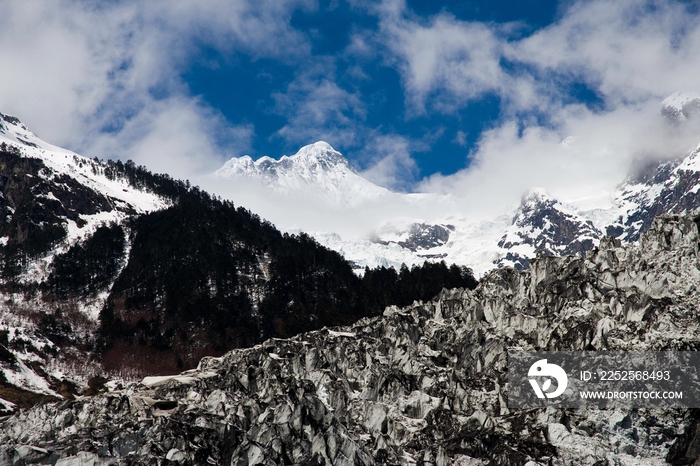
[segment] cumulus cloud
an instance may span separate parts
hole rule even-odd
[[[451,177],[436,175],[420,182],[419,190],[456,194],[479,199],[479,203],[468,204],[467,211],[492,210],[517,203],[522,192],[533,186],[544,186],[554,195],[573,201],[609,192],[625,178],[632,160],[642,158],[665,159],[687,154],[700,140],[697,121],[675,127],[659,115],[660,100],[677,90],[698,92],[697,76],[700,69],[700,29],[697,15],[681,2],[634,0],[597,0],[571,2],[554,24],[522,38],[508,34],[512,25],[499,26],[461,21],[444,13],[426,21],[413,16],[402,1],[386,1],[381,12],[380,40],[396,60],[405,87],[407,103],[419,111],[453,112],[489,94],[501,98],[501,119],[494,129],[484,132],[470,155],[471,165]],[[583,85],[599,98],[594,108],[588,108],[570,97],[573,84]]]
[[[630,0],[615,1],[601,0],[571,2],[558,21],[524,38],[510,38],[521,29],[517,24],[496,24],[462,21],[445,12],[426,20],[413,16],[402,0],[387,0],[379,11],[381,23],[378,41],[384,44],[402,75],[408,103],[422,112],[428,106],[435,110],[452,111],[491,93],[503,98],[506,109],[524,110],[560,106],[569,96],[568,86],[573,82],[586,83],[604,98],[606,105],[613,107],[647,100],[651,97],[660,99],[677,90],[698,87],[694,78],[700,70],[700,62],[695,59],[700,45],[700,30],[697,25],[698,15],[690,12],[686,3],[662,1]]]
[[[0,110],[17,115],[31,126],[40,137],[90,156],[132,156],[136,162],[158,170],[178,166],[156,157],[155,152],[183,164],[179,172],[209,170],[218,144],[232,151],[248,150],[252,128],[247,125],[236,127],[229,126],[204,103],[189,94],[179,75],[199,46],[209,46],[221,51],[241,50],[255,57],[273,57],[284,61],[308,54],[310,49],[305,36],[289,25],[290,12],[296,8],[313,8],[311,1],[225,1],[193,2],[184,0],[143,2],[127,0],[119,2],[87,2],[76,0],[58,0],[54,2],[5,2],[0,20],[0,60],[3,64],[3,84],[0,90]],[[165,144],[163,150],[153,151],[157,142]]]
[[[676,90],[697,87],[697,80],[693,78],[700,70],[700,64],[697,59],[700,48],[700,32],[697,15],[690,12],[687,4],[682,2],[629,0],[623,1],[600,0],[575,3],[558,22],[520,41],[514,42],[505,49],[505,57],[535,66],[544,75],[568,77],[584,81],[595,88],[605,99],[610,107],[665,97]]]
[[[478,22],[462,22],[447,14],[438,15],[426,24],[419,20],[408,18],[403,2],[386,2],[382,11],[381,30],[382,40],[391,52],[390,62],[395,60],[402,73],[409,109],[416,113],[425,113],[427,104],[441,111],[450,111],[470,100],[477,99],[490,92],[497,92],[508,78],[499,63],[504,43],[492,27]]]
[[[369,167],[362,172],[363,177],[376,184],[397,191],[404,191],[413,185],[419,168],[411,155],[421,144],[403,136],[392,134],[386,135],[377,135],[363,148],[364,156],[369,159]]]
[[[626,177],[632,161],[640,159],[664,160],[687,155],[700,141],[700,122],[690,120],[686,125],[676,126],[659,114],[658,104],[654,102],[641,109],[637,107],[624,107],[602,114],[595,113],[582,106],[569,106],[559,114],[561,120],[556,128],[532,126],[521,129],[516,122],[508,122],[483,134],[478,147],[473,153],[470,167],[450,176],[435,175],[422,181],[420,189],[424,191],[451,194],[479,201],[465,203],[464,212],[473,215],[488,215],[516,207],[522,193],[535,186],[545,187],[554,197],[585,209],[604,207],[610,204],[614,190]]]
[[[349,92],[338,85],[335,79],[335,65],[333,59],[320,57],[300,71],[284,92],[272,94],[276,103],[274,111],[286,117],[287,123],[276,133],[289,143],[303,145],[312,141],[325,140],[336,146],[355,146],[358,142],[358,131],[363,129],[362,121],[365,115],[365,106],[359,94]]]
[[[118,159],[131,159],[148,167],[155,172],[167,173],[176,178],[195,180],[198,175],[210,172],[220,167],[223,155],[220,144],[215,143],[223,137],[227,139],[227,145],[243,150],[250,150],[253,133],[252,125],[229,126],[220,114],[194,100],[179,96],[160,100],[153,103],[125,122],[117,133],[101,133],[94,136],[86,147],[86,153],[103,154],[105,158]]]

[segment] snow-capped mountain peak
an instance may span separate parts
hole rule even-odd
[[[499,262],[499,266],[510,265],[519,269],[528,267],[530,258],[539,252],[551,255],[581,254],[586,251],[591,250],[602,235],[591,221],[552,197],[542,188],[533,188],[523,195],[521,205],[516,212],[511,226],[507,230],[497,245],[507,251],[504,258]]]
[[[662,101],[661,106],[661,113],[665,116],[673,121],[679,122],[689,118],[700,111],[700,95],[688,92],[676,92],[671,95]]]
[[[505,206],[490,219],[470,218],[461,206],[476,200],[436,195],[392,193],[371,183],[354,170],[343,156],[327,144],[320,142],[301,148],[297,154],[277,160],[267,157],[254,161],[249,157],[233,158],[215,174],[224,179],[236,178],[236,183],[226,182],[239,191],[228,193],[230,198],[273,220],[284,228],[310,232],[321,243],[340,252],[360,269],[368,266],[415,264],[427,260],[443,260],[472,267],[478,277],[495,266],[527,267],[529,260],[538,253],[553,255],[570,254],[582,255],[596,246],[603,235],[613,236],[624,242],[634,242],[649,228],[654,217],[660,214],[689,212],[700,206],[700,147],[678,160],[662,153],[657,159],[641,158],[631,166],[627,178],[613,190],[601,192],[594,203],[575,199],[554,199],[544,188],[533,188],[524,194],[519,205]],[[674,124],[683,125],[700,113],[700,94],[676,92],[661,102],[661,113]],[[337,231],[332,224],[347,222],[348,218],[357,219],[355,230]],[[246,179],[260,182],[264,189],[254,193]],[[565,148],[576,144],[576,137],[569,136],[561,143]]]
[[[346,158],[339,152],[334,149],[331,145],[324,141],[319,141],[301,148],[294,157],[307,163],[311,166],[318,166],[321,168],[330,169],[336,165],[345,165],[350,171],[355,172],[349,164]],[[292,157],[285,157],[289,159]]]
[[[301,148],[296,154],[275,159],[265,156],[254,161],[250,156],[233,157],[212,175],[217,180],[240,180],[244,179],[256,181],[277,194],[305,197],[321,198],[327,204],[338,207],[356,205],[364,201],[388,194],[388,190],[372,183],[365,179],[353,168],[345,157],[326,142],[320,141]]]
[[[545,188],[541,187],[534,187],[524,192],[521,201],[521,205],[524,207],[532,207],[545,202],[553,201],[554,199]]]
[[[16,117],[0,113],[0,137],[8,142],[14,142],[24,146],[45,149],[59,149],[46,143],[40,139],[25,125]]]
[[[293,156],[282,156],[278,161],[268,156],[264,156],[255,161],[249,156],[235,157],[226,162],[217,172],[221,176],[234,176],[255,174],[265,176],[273,176],[284,170],[296,169],[299,174],[305,177],[309,175],[341,169],[356,173],[343,156],[332,148],[328,143],[321,141],[303,147]]]

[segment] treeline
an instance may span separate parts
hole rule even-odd
[[[365,298],[364,303],[365,307],[373,310],[373,315],[381,311],[388,305],[407,306],[411,304],[416,300],[427,301],[435,297],[442,289],[463,288],[474,289],[477,284],[472,271],[467,267],[453,264],[448,267],[444,261],[437,263],[431,263],[426,261],[420,266],[414,266],[410,269],[404,264],[398,273],[394,268],[381,267],[374,269],[366,268],[362,281],[362,293]]]

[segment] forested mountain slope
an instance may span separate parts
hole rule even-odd
[[[368,269],[360,278],[345,259],[304,234],[287,235],[249,211],[168,176],[154,174],[132,163],[91,160],[42,142],[17,119],[2,114],[0,134],[0,207],[5,219],[0,226],[0,398],[8,411],[30,398],[71,396],[82,391],[91,377],[105,373],[126,376],[165,373],[194,367],[203,356],[223,354],[230,349],[252,345],[271,337],[286,337],[325,326],[349,324],[363,317],[380,314],[387,304],[406,304],[435,296],[444,287],[477,285],[468,268],[435,264],[403,269]],[[104,381],[98,378],[93,391]]]

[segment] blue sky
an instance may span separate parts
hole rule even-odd
[[[0,18],[0,111],[18,116],[43,139],[90,157],[131,159],[153,170],[196,181],[221,166],[229,157],[291,154],[304,145],[320,140],[330,142],[370,181],[398,191],[433,192],[512,203],[529,187],[540,186],[561,198],[584,198],[613,187],[623,179],[632,160],[642,157],[667,158],[684,154],[700,140],[695,123],[682,128],[669,126],[659,115],[660,102],[675,91],[700,93],[700,23],[696,3],[671,0],[510,0],[433,2],[400,0],[156,0],[145,2],[134,0],[66,0],[23,2],[0,0],[3,14]]]
[[[307,36],[311,52],[298,60],[261,59],[244,53],[226,53],[203,47],[181,76],[191,92],[201,97],[210,105],[220,111],[232,125],[252,124],[255,130],[250,149],[251,156],[293,154],[302,144],[325,138],[361,169],[372,163],[364,155],[361,135],[353,139],[343,136],[343,132],[357,128],[360,132],[369,133],[374,131],[392,133],[416,140],[419,144],[412,156],[417,165],[410,181],[437,173],[448,175],[464,168],[469,162],[467,157],[482,131],[498,121],[500,101],[497,95],[487,94],[450,112],[428,112],[417,114],[407,111],[400,74],[387,51],[379,47],[369,56],[358,56],[347,51],[356,35],[372,36],[378,33],[379,23],[377,16],[366,9],[335,1],[322,1],[313,10],[299,9],[292,13],[290,25]],[[425,22],[436,15],[448,15],[465,22],[518,23],[511,35],[516,37],[528,34],[551,23],[556,17],[558,1],[518,0],[514,1],[454,1],[448,2],[408,1],[405,13]],[[279,101],[297,77],[316,66],[320,70],[309,79],[333,79],[340,91],[355,96],[360,108],[344,108],[341,115],[347,119],[336,137],[324,127],[307,126],[303,139],[279,133],[294,111]],[[579,93],[571,98],[585,101],[591,96]],[[302,92],[293,97],[304,99]]]

